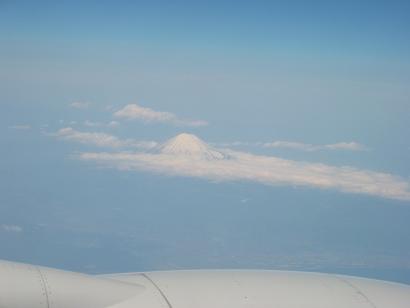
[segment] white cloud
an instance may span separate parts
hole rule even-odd
[[[105,152],[95,153],[82,153],[77,156],[80,160],[93,161],[105,166],[116,168],[122,170],[146,170],[169,175],[197,177],[217,181],[251,181],[269,185],[280,185],[303,186],[326,189],[333,189],[344,192],[366,194],[381,197],[403,200],[410,200],[410,183],[402,178],[386,173],[377,172],[350,167],[339,167],[323,164],[288,160],[271,156],[263,156],[228,150],[220,150],[208,148],[204,150],[204,154],[219,152],[224,155],[202,155],[196,152],[198,148],[204,148],[203,144],[193,145],[192,151],[184,145],[177,144],[178,149],[170,154],[168,150],[163,152],[153,153],[135,153],[125,152],[109,153]],[[170,150],[176,145],[171,145]],[[220,159],[214,157],[225,157]]]
[[[112,128],[117,127],[121,124],[119,122],[115,121],[111,121],[107,123],[91,121],[89,120],[87,120],[83,122],[83,125],[87,127],[107,127]]]
[[[94,122],[89,120],[85,120],[87,121],[84,121],[84,125],[88,127],[98,127],[104,125],[100,122]]]
[[[17,225],[7,225],[3,224],[2,226],[1,224],[1,229],[6,232],[16,233],[20,233],[23,232],[23,228]]]
[[[40,130],[43,132],[50,126],[47,124],[43,124],[40,126]]]
[[[155,147],[158,143],[151,141],[138,141],[131,139],[119,139],[118,137],[110,135],[105,133],[95,132],[82,132],[74,129],[70,127],[66,127],[61,129],[57,132],[51,135],[63,140],[71,141],[94,146],[112,148],[132,148],[149,149]]]
[[[15,125],[9,126],[10,129],[21,130],[30,130],[31,128],[31,126],[29,125],[23,124],[19,124],[21,125]]]
[[[205,121],[199,120],[195,120],[181,119],[174,114],[169,112],[158,111],[148,108],[140,106],[136,104],[129,104],[114,113],[114,117],[132,120],[141,120],[147,122],[156,122],[167,123],[179,126],[190,126],[192,127],[205,126],[209,124]]]
[[[366,147],[356,142],[341,142],[332,144],[320,145],[316,145],[298,142],[286,141],[275,141],[268,143],[264,143],[263,146],[269,148],[286,148],[290,149],[306,151],[310,152],[324,150],[343,150],[358,151],[362,151],[366,149]]]
[[[77,102],[72,102],[70,105],[70,107],[78,109],[86,109],[90,107],[91,103],[87,102],[75,101]]]
[[[324,147],[328,149],[335,150],[344,150],[357,151],[361,151],[366,150],[366,147],[363,145],[356,142],[340,142],[338,143],[325,145]]]
[[[120,123],[116,121],[110,121],[107,125],[107,126],[112,128],[117,127],[121,124]]]

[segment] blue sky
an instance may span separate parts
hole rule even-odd
[[[95,1],[62,3],[42,1],[0,1],[0,52],[1,156],[0,243],[9,249],[0,252],[0,257],[78,270],[96,272],[203,267],[260,267],[336,271],[410,282],[409,265],[409,193],[410,43],[409,4],[404,1],[210,1],[146,1]],[[214,162],[198,165],[184,159],[164,160],[157,148],[165,141],[183,132],[197,135],[209,147],[237,158],[237,162]],[[277,159],[288,165],[290,169],[281,169]],[[38,249],[29,247],[31,242],[42,243]],[[112,251],[121,250],[122,263]],[[78,254],[73,260],[63,256]],[[45,254],[49,249],[60,252]],[[130,158],[125,153],[138,153]]]

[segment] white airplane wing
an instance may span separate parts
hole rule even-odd
[[[94,276],[11,262],[0,261],[0,308],[77,308],[81,307],[94,308],[252,308],[410,308],[410,286],[402,284],[346,276],[299,272],[273,271],[210,271],[206,270],[194,271],[177,271],[121,274]]]

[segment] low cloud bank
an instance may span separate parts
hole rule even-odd
[[[261,183],[267,185],[280,185],[303,186],[324,189],[333,189],[343,192],[364,194],[387,198],[402,200],[410,200],[410,184],[407,180],[390,174],[360,169],[352,167],[340,167],[317,163],[313,163],[289,160],[271,156],[263,156],[229,150],[220,150],[212,148],[212,151],[219,150],[222,154],[223,159],[202,159],[210,155],[173,155],[165,153],[141,153],[119,152],[114,153],[100,152],[89,152],[78,154],[77,159],[94,162],[104,166],[125,170],[144,170],[168,175],[196,177],[216,181],[249,181]]]

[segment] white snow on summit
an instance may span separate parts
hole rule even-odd
[[[166,142],[158,147],[156,150],[157,153],[162,154],[170,155],[179,157],[183,157],[195,159],[212,160],[221,160],[229,158],[226,154],[213,148],[205,142],[196,136],[192,134],[182,133],[170,139]]]

